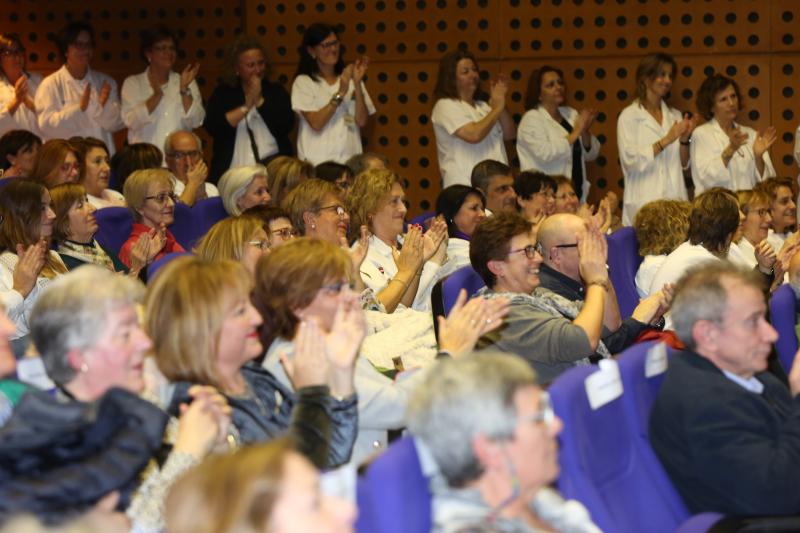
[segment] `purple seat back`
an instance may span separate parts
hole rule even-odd
[[[422,472],[413,438],[405,437],[390,445],[388,449],[369,466],[365,475],[358,479],[357,496],[359,513],[355,530],[360,533],[428,533],[431,528],[431,495],[427,480]]]
[[[131,234],[133,221],[132,215],[128,209],[124,207],[106,207],[96,211],[95,216],[98,226],[98,230],[94,237],[100,245],[113,251],[118,254],[122,246]]]
[[[609,277],[616,293],[621,314],[624,319],[630,317],[634,309],[638,304],[640,299],[635,286],[635,277],[642,260],[638,252],[638,242],[633,228],[624,226],[607,237],[608,247],[608,253]]]
[[[455,271],[442,282],[442,296],[444,307],[444,315],[447,316],[455,303],[461,288],[465,288],[469,297],[485,286],[485,282],[477,272],[470,266],[465,266]]]
[[[229,216],[220,197],[213,197],[197,201],[192,209],[192,212],[195,223],[196,241],[199,241],[208,231],[213,225]],[[198,244],[195,241],[193,245]]]
[[[176,201],[174,212],[174,222],[168,228],[175,238],[178,243],[186,250],[191,250],[195,243],[198,237],[196,224],[191,208],[184,204]]]
[[[795,328],[796,322],[797,307],[795,293],[789,284],[783,284],[773,294],[770,300],[770,322],[779,334],[775,347],[780,361],[785,371],[789,373],[798,348],[798,340]]]
[[[577,499],[587,506],[595,523],[603,530],[623,533],[645,531],[659,533],[671,532],[690,516],[648,444],[635,436],[635,430],[631,420],[633,410],[625,403],[633,400],[633,396],[624,391],[622,396],[594,410],[590,407],[584,383],[587,377],[598,370],[593,366],[579,366],[560,376],[549,388],[556,412],[565,424],[559,439],[561,444],[559,456],[561,471],[558,481],[559,490],[567,497]]]
[[[148,284],[153,280],[159,270],[168,263],[174,259],[186,255],[193,255],[189,252],[172,252],[152,262],[147,268],[147,280]]]

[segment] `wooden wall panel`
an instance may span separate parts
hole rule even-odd
[[[347,59],[366,54],[371,58],[367,86],[379,111],[365,137],[366,149],[383,152],[407,180],[411,214],[431,208],[440,187],[434,135],[429,121],[438,60],[445,52],[459,46],[469,48],[478,56],[485,80],[501,71],[510,79],[509,109],[518,121],[524,111],[524,95],[531,70],[548,63],[564,69],[570,104],[577,108],[593,106],[602,112],[592,131],[604,142],[600,160],[588,166],[597,199],[604,190],[620,190],[622,183],[616,148],[616,117],[632,98],[636,65],[643,54],[660,50],[675,55],[680,71],[672,93],[672,105],[682,110],[695,111],[694,96],[705,75],[719,71],[735,78],[741,86],[746,106],[740,121],[759,129],[772,124],[779,129],[779,140],[771,152],[779,174],[795,177],[798,170],[792,156],[795,129],[800,121],[800,3],[793,0],[238,0],[226,3],[207,0],[161,2],[88,0],[80,4],[54,1],[6,0],[0,19],[0,31],[17,31],[27,43],[29,68],[47,74],[61,65],[50,38],[66,21],[85,17],[96,26],[98,44],[94,66],[119,80],[145,68],[138,54],[140,29],[162,22],[176,29],[182,37],[180,65],[187,60],[201,60],[200,87],[207,98],[221,70],[225,45],[242,29],[265,40],[274,76],[290,88],[302,32],[309,23],[320,20],[340,25]]]

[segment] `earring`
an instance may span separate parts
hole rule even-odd
[[[316,229],[316,225],[312,223],[311,225],[311,229]]]
[[[89,368],[86,362],[83,362],[80,367],[80,371],[83,373],[84,373],[88,372]]]

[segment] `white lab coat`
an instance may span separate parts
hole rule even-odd
[[[0,136],[11,130],[20,129],[27,130],[41,137],[41,132],[38,125],[37,114],[22,103],[13,114],[8,111],[8,104],[15,98],[15,88],[4,75],[0,74]],[[34,99],[36,91],[42,80],[42,76],[36,73],[32,73],[24,72],[28,79],[28,94]]]
[[[537,107],[526,112],[520,121],[517,134],[517,150],[521,170],[535,170],[551,176],[563,176],[570,178],[572,174],[572,147],[566,139],[567,131],[542,107]],[[595,136],[591,135],[590,146],[586,146],[581,142],[583,159],[582,166],[584,178],[581,201],[586,202],[590,185],[587,178],[585,162],[595,160],[599,154],[600,144]],[[562,106],[557,109],[570,125],[574,126],[579,113],[571,107]]]
[[[721,155],[730,142],[729,137],[714,118],[695,129],[692,136],[691,155],[691,166],[696,195],[713,187],[724,187],[733,191],[750,189],[762,180],[776,175],[768,151],[764,155],[764,172],[760,176],[757,170],[753,146],[756,136],[755,130],[745,126],[738,125],[748,136],[748,141],[734,153],[727,167],[723,163]]]
[[[654,157],[653,144],[667,135],[674,122],[682,119],[681,112],[661,102],[662,123],[658,124],[651,114],[646,111],[638,101],[634,101],[621,112],[617,125],[617,137],[620,161],[624,177],[625,185],[623,199],[623,224],[627,226],[632,225],[636,212],[646,203],[660,199],[688,200],[688,195],[683,179],[679,141],[673,142]]]

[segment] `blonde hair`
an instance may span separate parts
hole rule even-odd
[[[211,262],[198,257],[184,256],[173,260],[161,270],[148,287],[145,302],[145,330],[152,340],[155,357],[160,370],[171,381],[184,381],[215,386],[224,391],[216,363],[223,321],[237,298],[248,297],[252,284],[250,276],[244,266],[237,262],[226,260]]]
[[[332,195],[337,198],[341,198],[341,191],[337,186],[330,182],[314,178],[303,181],[286,196],[282,202],[281,207],[288,212],[293,226],[301,235],[305,235],[306,231],[303,215],[307,212],[316,212],[321,208],[324,201],[328,195]]]
[[[343,278],[350,278],[352,271],[352,264],[346,251],[330,242],[305,237],[301,237],[285,243],[260,259],[256,267],[255,282],[252,299],[254,305],[260,312],[264,321],[261,331],[262,344],[266,349],[276,337],[293,338],[299,321],[293,310],[308,307],[324,284]]]
[[[688,239],[689,218],[691,211],[691,205],[688,201],[680,200],[657,200],[646,204],[637,212],[633,226],[639,245],[639,254],[643,257],[649,255],[667,255]]]
[[[736,196],[738,201],[740,210],[746,215],[749,214],[750,208],[755,204],[762,204],[769,208],[771,204],[771,199],[767,192],[761,189],[751,189],[747,190],[741,190],[736,192]]]
[[[250,185],[257,176],[262,176],[267,177],[267,169],[262,165],[253,165],[229,168],[221,177],[218,183],[218,189],[225,209],[230,215],[235,216],[241,215],[242,211],[238,204],[238,202],[243,196]]]
[[[287,457],[294,453],[288,439],[280,438],[261,445],[244,447],[232,454],[213,455],[188,472],[173,485],[166,498],[165,515],[167,530],[173,533],[217,533],[221,532],[254,533],[266,531],[275,504],[279,497]]]
[[[137,170],[130,174],[126,180],[123,189],[123,193],[128,208],[132,215],[135,222],[141,222],[142,217],[138,210],[144,206],[149,187],[151,183],[168,186],[171,193],[174,189],[175,179],[171,172],[164,168],[151,168],[147,169]]]
[[[275,205],[281,205],[285,196],[303,180],[313,177],[314,173],[313,165],[306,161],[302,161],[296,158],[287,156],[279,156],[272,160],[267,166],[268,184],[268,188],[273,199],[272,203]]]
[[[197,256],[208,261],[231,260],[237,261],[241,260],[248,241],[252,240],[259,230],[263,230],[262,225],[258,219],[247,216],[225,218],[214,224],[198,244],[194,251]]]
[[[371,231],[371,218],[385,202],[385,197],[390,194],[392,187],[396,183],[404,186],[399,175],[390,170],[384,169],[369,169],[358,175],[348,193],[346,200],[346,207],[350,216],[350,239],[357,238],[361,226],[366,224]]]

